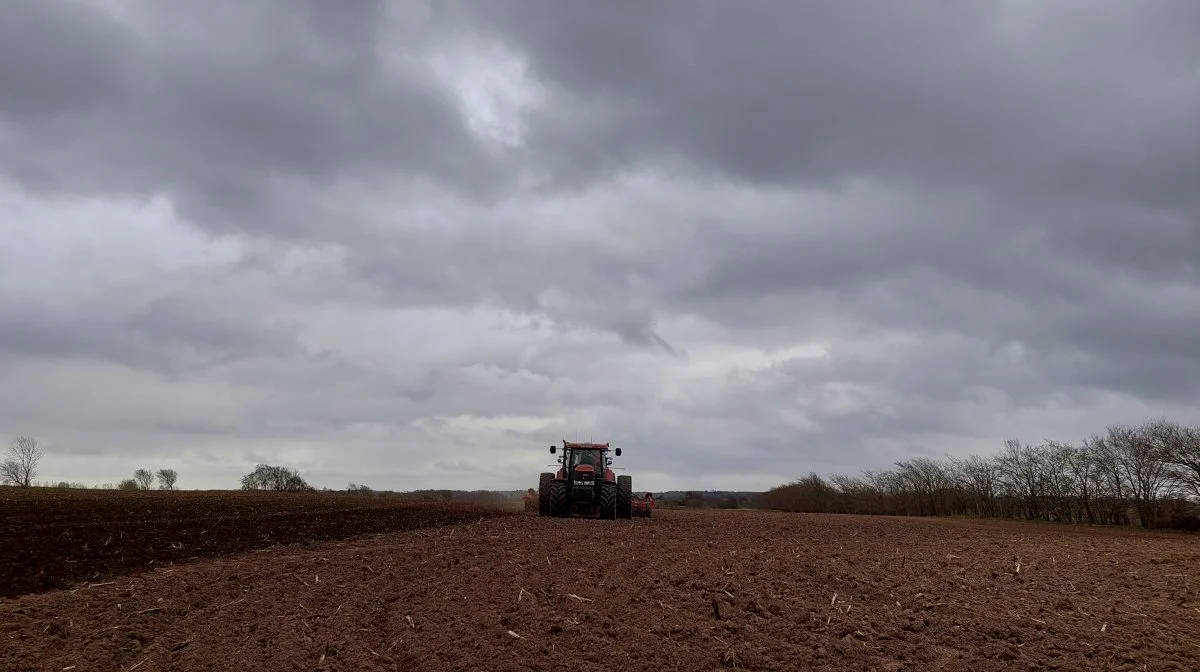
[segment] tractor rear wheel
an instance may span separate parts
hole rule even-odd
[[[540,474],[538,494],[538,516],[549,516],[551,513],[551,487],[554,477],[554,472],[545,472]]]
[[[617,479],[617,496],[616,517],[622,519],[632,519],[632,477],[627,475],[620,475]]]
[[[618,488],[616,484],[611,482],[603,482],[600,487],[599,505],[600,511],[600,518],[606,520],[614,520],[616,516],[618,496]]]
[[[567,486],[565,482],[561,481],[553,481],[550,485],[549,491],[550,495],[550,515],[554,517],[568,517],[570,512],[567,498]]]

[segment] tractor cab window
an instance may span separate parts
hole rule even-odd
[[[604,467],[600,451],[592,450],[575,450],[572,455],[571,466],[572,469],[581,465],[590,465],[597,471],[601,471]]]

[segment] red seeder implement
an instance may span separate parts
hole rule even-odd
[[[632,503],[632,515],[635,517],[650,517],[655,503],[654,498],[652,493],[648,492],[642,497],[633,496]]]

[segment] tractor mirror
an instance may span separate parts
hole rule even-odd
[[[615,455],[617,456],[621,456],[622,452],[621,448],[619,447],[618,446],[615,450]]]
[[[550,453],[552,453],[552,454],[556,452],[556,447],[555,445],[551,445],[549,449]]]

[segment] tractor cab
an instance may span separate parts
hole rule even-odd
[[[609,443],[574,443],[563,440],[562,455],[558,460],[562,467],[559,471],[558,478],[574,482],[573,485],[584,485],[591,486],[602,480],[613,480],[612,472],[609,468],[613,459],[608,455],[610,448]],[[550,453],[558,452],[558,446],[551,445]],[[621,448],[612,449],[615,455],[620,456]]]
[[[603,465],[604,459],[602,451],[594,449],[573,449],[570,454],[570,467],[572,471],[576,471],[578,467],[583,466],[591,467],[594,471]]]

